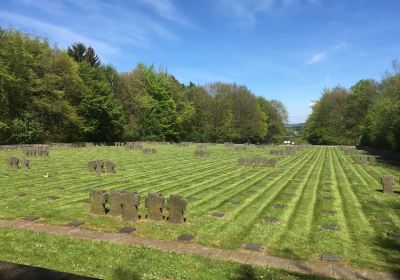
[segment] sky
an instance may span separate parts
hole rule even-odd
[[[183,83],[204,84],[217,81],[246,85],[255,95],[282,101],[288,109],[290,123],[304,122],[311,111],[309,104],[319,98],[323,89],[339,85],[349,88],[358,80],[368,78],[380,80],[386,71],[391,69],[392,61],[400,58],[400,1],[396,0],[205,0],[198,1],[180,0],[132,0],[128,1],[62,0],[0,0],[0,24],[3,28],[12,27],[48,39],[50,43],[65,48],[78,41],[93,47],[103,63],[112,65],[120,72],[132,70],[139,63],[152,64],[158,69],[165,69]]]

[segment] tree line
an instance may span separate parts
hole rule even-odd
[[[335,144],[354,145],[359,144],[372,147],[396,151],[400,151],[400,70],[399,63],[393,62],[393,72],[386,72],[381,80],[377,81],[369,79],[360,80],[348,89],[339,86],[329,89],[324,89],[320,98],[312,107],[312,112],[307,121],[304,130],[304,137],[312,144]]]
[[[279,101],[255,96],[246,86],[219,82],[202,85],[197,85],[191,82],[187,85],[180,83],[173,75],[163,70],[157,70],[152,66],[139,64],[131,71],[120,73],[111,65],[103,65],[92,47],[87,47],[82,43],[75,43],[66,50],[50,45],[47,40],[9,28],[5,29],[0,27],[0,144],[91,141],[95,142],[128,141],[144,140],[155,141],[244,142],[276,143],[282,141],[286,133],[285,126],[288,117],[285,106]]]

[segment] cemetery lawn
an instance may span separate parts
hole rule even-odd
[[[106,279],[152,280],[157,279],[196,279],[200,280],[209,279],[293,279],[329,279],[287,272],[265,267],[240,265],[232,262],[219,261],[201,257],[159,251],[147,248],[139,248],[108,243],[77,239],[59,235],[34,233],[26,231],[7,229],[0,229],[0,245],[1,251],[0,260],[43,267],[76,274]]]
[[[270,255],[305,260],[317,260],[323,252],[342,256],[342,261],[356,267],[387,271],[400,270],[400,239],[386,237],[386,231],[400,232],[400,186],[396,184],[396,193],[392,195],[382,193],[379,178],[387,173],[400,177],[400,168],[380,163],[374,166],[355,165],[350,157],[345,155],[337,147],[310,147],[292,156],[269,156],[269,150],[277,147],[250,148],[246,151],[236,151],[222,145],[208,147],[211,157],[194,158],[195,145],[185,148],[168,145],[146,145],[157,149],[157,155],[145,155],[140,151],[128,150],[123,147],[96,147],[61,149],[50,149],[50,157],[30,158],[32,169],[7,170],[4,159],[13,155],[22,158],[22,151],[0,151],[0,195],[0,219],[19,219],[25,216],[38,216],[40,223],[63,225],[73,220],[80,220],[85,222],[82,228],[110,232],[114,232],[124,226],[136,227],[135,235],[164,240],[175,240],[181,234],[195,235],[197,244],[219,248],[236,249],[249,242],[263,244]],[[141,196],[140,215],[145,217],[144,198],[149,191],[160,191],[166,197],[170,194],[181,194],[188,198],[187,223],[179,225],[142,220],[135,223],[124,223],[119,218],[89,215],[88,192],[93,188],[128,190],[138,191]],[[237,166],[237,157],[255,155],[278,158],[278,165],[274,168],[258,168]],[[88,160],[107,159],[116,161],[116,173],[98,176],[88,171]],[[16,261],[23,256],[9,251],[7,259]],[[140,254],[156,254],[153,250],[128,249]],[[208,270],[208,260],[198,261],[200,270]],[[94,246],[86,245],[97,253],[92,258],[105,257]],[[43,236],[44,244],[54,242],[53,237]],[[223,217],[211,217],[212,212],[223,212]],[[193,257],[178,257],[183,262],[197,259]],[[230,269],[236,265],[221,264],[222,269]],[[117,262],[125,262],[124,258],[116,257]],[[140,263],[134,258],[129,258],[132,263]],[[2,230],[2,235],[12,233]],[[29,239],[29,234],[19,233]],[[105,272],[100,264],[99,271]],[[49,178],[42,177],[48,172]],[[42,238],[35,234],[32,238]],[[200,269],[203,264],[207,269]],[[0,257],[5,258],[2,251]]]

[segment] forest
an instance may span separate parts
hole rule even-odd
[[[321,98],[312,105],[312,112],[307,121],[304,130],[304,136],[309,143],[314,144],[330,145],[332,144],[355,145],[359,144],[371,147],[395,151],[400,151],[400,65],[397,61],[393,61],[393,72],[386,72],[381,81],[377,81],[370,79],[366,79],[358,81],[349,89],[338,86],[330,89],[324,89]]]
[[[0,28],[0,144],[40,143],[59,142],[102,142],[143,140],[156,141],[236,142],[241,143],[249,141],[253,143],[281,143],[286,133],[285,125],[288,120],[288,114],[284,105],[278,100],[268,100],[263,97],[257,97],[244,85],[215,82],[204,85],[197,85],[191,82],[186,85],[181,83],[172,75],[164,70],[158,70],[152,65],[139,64],[130,71],[120,73],[111,65],[103,65],[93,48],[79,42],[71,42],[71,46],[65,49],[50,45],[47,40],[10,28]]]

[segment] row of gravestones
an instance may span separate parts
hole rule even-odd
[[[376,156],[366,155],[353,155],[352,157],[354,161],[354,163],[359,164],[375,164],[376,162]]]
[[[339,147],[343,152],[344,154],[348,155],[352,155],[358,153],[358,151],[357,151],[355,146],[339,146]]]
[[[44,145],[39,145],[37,146],[28,146],[23,149],[23,154],[24,152],[25,157],[30,157],[45,156],[49,156],[48,146]]]
[[[140,196],[137,192],[131,191],[117,191],[115,190],[108,193],[103,190],[92,190],[90,194],[91,213],[95,215],[101,215],[122,216],[123,221],[136,221],[139,219],[138,210],[140,203]],[[186,209],[187,203],[186,199],[179,195],[170,195],[170,196],[165,204],[165,199],[162,194],[157,192],[158,193],[149,193],[145,199],[145,206],[147,209],[146,219],[160,221],[165,219],[163,210],[167,205],[168,215],[169,213],[167,220],[172,223],[181,223],[185,222],[184,213]],[[106,209],[106,204],[109,204],[109,209]]]
[[[109,173],[114,173],[115,171],[115,163],[114,161],[106,160],[92,160],[94,161],[89,161],[88,165],[89,169],[91,172],[95,172],[99,174],[104,172],[104,167],[105,169],[105,171]]]
[[[143,154],[156,154],[157,152],[158,151],[154,148],[151,148],[147,147],[142,149]]]
[[[381,180],[380,180],[383,187],[383,193],[394,193],[395,179],[395,177],[390,175],[385,175],[381,177]]]
[[[198,149],[200,150],[196,150],[194,153],[194,156],[197,157],[206,157],[210,156],[210,152],[208,150],[204,149]]]
[[[133,150],[142,150],[144,147],[142,143],[136,143],[132,142],[134,143],[128,143],[124,146],[128,149]]]
[[[29,169],[30,168],[30,164],[28,159],[24,159],[20,161],[20,159],[16,157],[10,157],[5,160],[6,162],[7,167],[13,169],[18,169],[20,167],[19,164],[22,163],[22,166]]]
[[[246,158],[240,158],[238,159],[238,163],[240,166],[244,166],[263,167],[275,167],[277,162],[277,160],[275,159],[260,157],[250,157]]]

